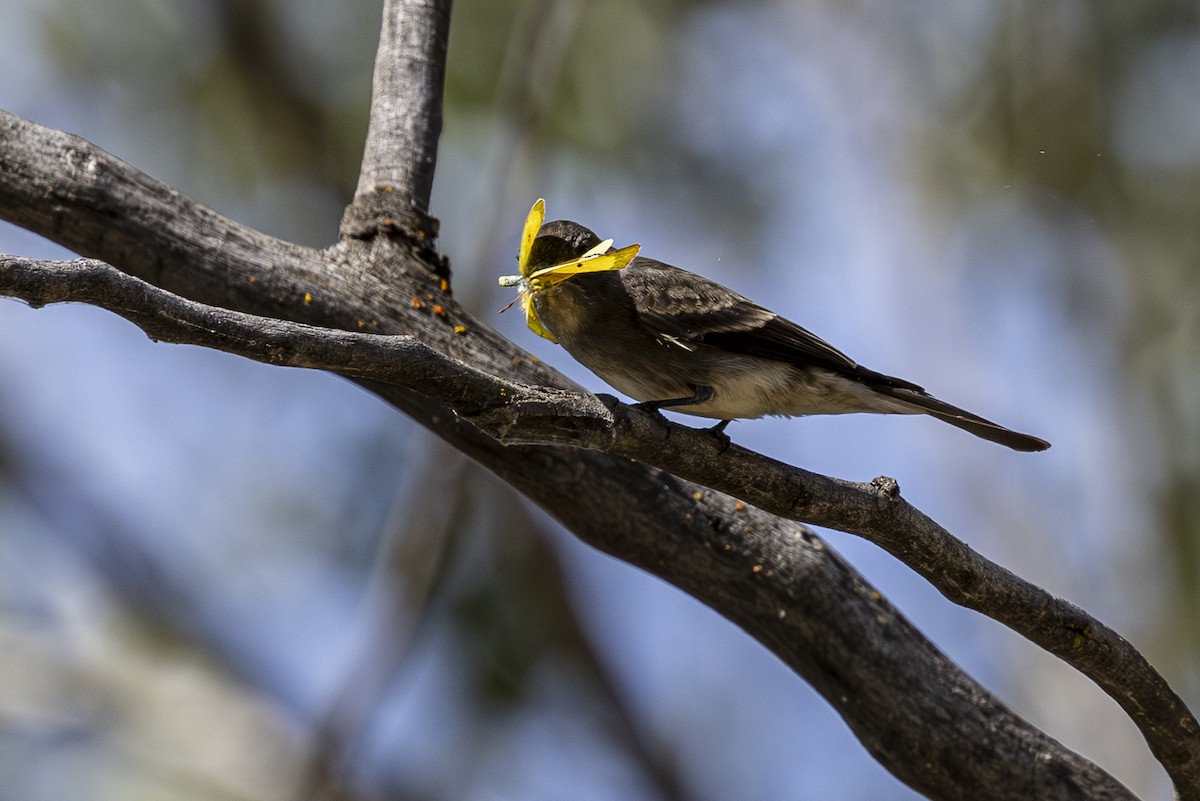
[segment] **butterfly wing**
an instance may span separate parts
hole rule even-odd
[[[520,297],[526,317],[527,327],[536,334],[557,344],[558,340],[556,336],[549,331],[541,322],[536,310],[532,294],[528,293],[523,293]]]
[[[519,270],[522,276],[529,277],[530,271],[530,260],[533,244],[543,223],[545,214],[545,204],[544,199],[539,198],[532,206],[525,222],[519,247],[518,260]]]
[[[535,279],[543,286],[551,286],[577,274],[606,271],[612,271],[624,269],[640,251],[640,245],[636,244],[611,252],[602,252],[611,246],[612,240],[606,240],[577,259],[543,268],[532,273],[528,278]]]

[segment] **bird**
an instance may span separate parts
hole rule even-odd
[[[537,200],[526,220],[518,256],[519,275],[500,277],[501,286],[517,286],[529,329],[563,347],[571,356],[612,387],[651,411],[668,410],[720,421],[711,428],[721,434],[732,419],[850,413],[925,414],[993,442],[1027,453],[1050,448],[1048,441],[1010,429],[938,399],[917,384],[865,368],[805,328],[718,283],[691,272],[639,255],[639,244],[617,249],[584,226],[569,220],[544,221],[544,200]]]

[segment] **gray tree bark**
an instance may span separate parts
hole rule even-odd
[[[67,301],[95,304],[128,318],[154,339],[209,346],[269,363],[328,370],[355,380],[422,423],[544,508],[585,542],[663,578],[731,619],[787,663],[835,707],[869,751],[899,779],[931,799],[1132,799],[1132,794],[1108,774],[1024,721],[958,668],[802,522],[823,525],[871,539],[927,579],[950,600],[993,617],[1075,667],[1102,687],[1129,715],[1173,780],[1180,800],[1200,801],[1200,726],[1180,699],[1129,642],[1088,614],[986,560],[902,499],[892,479],[858,484],[808,473],[604,397],[591,396],[469,315],[453,298],[448,264],[435,248],[436,224],[427,207],[437,149],[449,14],[449,0],[386,0],[370,125],[357,194],[343,217],[341,241],[323,250],[305,248],[253,231],[201,205],[79,138],[0,111],[0,215],[92,259],[61,263],[0,256],[0,293],[37,305]]]

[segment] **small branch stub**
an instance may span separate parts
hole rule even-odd
[[[872,480],[871,484],[883,494],[887,499],[895,500],[900,498],[900,487],[897,480],[888,476],[879,476]]]

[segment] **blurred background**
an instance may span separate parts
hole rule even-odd
[[[917,381],[945,399],[1055,443],[1045,455],[1015,454],[928,419],[853,417],[734,423],[734,440],[802,467],[860,481],[891,474],[911,501],[990,558],[1096,614],[1133,641],[1196,710],[1200,701],[1200,10],[1193,0],[981,0],[733,2],[670,0],[456,0],[434,207],[461,300],[532,352],[597,391],[604,385],[524,326],[495,277],[512,271],[520,226],[532,200],[659,259],[711,276],[797,320],[871,368]],[[505,486],[357,387],[328,375],[269,367],[201,349],[154,344],[127,322],[88,307],[29,308],[0,298],[0,799],[194,799],[903,799],[916,797],[876,765],[817,694],[731,624],[663,583],[584,547]],[[308,245],[330,245],[357,177],[381,7],[377,0],[6,0],[0,39],[0,108],[80,135],[236,220]],[[1133,726],[1092,684],[986,618],[954,607],[876,547],[830,532],[827,538],[955,660],[1029,720],[1103,766],[1145,799],[1170,799],[1170,787]],[[45,258],[70,255],[34,235],[0,224],[0,251]]]

